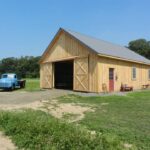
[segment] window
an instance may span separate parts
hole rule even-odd
[[[114,80],[114,69],[113,68],[109,68],[109,80]]]
[[[3,77],[1,78],[7,78],[7,75],[5,74],[1,76]]]
[[[150,81],[150,68],[148,71],[148,78]]]
[[[135,80],[136,78],[136,67],[133,67],[132,70],[132,79]]]

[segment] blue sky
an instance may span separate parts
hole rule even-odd
[[[0,59],[6,57],[11,57],[13,56],[18,57],[28,55],[28,56],[32,55],[36,56],[41,55],[57,31],[61,27],[62,27],[83,33],[105,40],[122,45],[127,45],[129,41],[140,38],[145,38],[150,41],[150,0],[0,0]]]

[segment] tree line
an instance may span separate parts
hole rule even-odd
[[[129,42],[128,47],[130,49],[143,56],[149,59],[150,59],[150,41],[148,41],[145,39],[139,39],[137,40],[136,40]]]
[[[30,56],[24,56],[26,57],[15,58],[13,57],[9,58],[5,58],[0,61],[0,74],[5,73],[15,73],[21,78],[39,78],[39,64],[40,56],[36,57]],[[129,41],[128,48],[145,57],[149,59],[150,59],[150,41],[144,40],[146,39],[137,39],[139,40],[135,40],[130,42]]]
[[[8,58],[5,58],[0,61],[0,74],[7,73],[15,73],[17,74],[19,78],[39,78],[39,64],[40,56],[36,57],[30,56],[26,56],[24,57],[16,58],[12,57]]]

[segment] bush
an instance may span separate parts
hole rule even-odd
[[[11,136],[13,142],[20,148],[35,150],[57,149],[62,150],[71,150],[69,149],[78,150],[84,150],[84,149],[88,150],[99,149],[97,150],[106,149],[124,149],[119,145],[121,145],[119,141],[117,139],[109,140],[108,140],[106,136],[98,134],[97,133],[93,135],[85,129],[83,129],[80,127],[76,125],[66,123],[56,119],[51,116],[50,115],[40,111],[36,111],[26,110],[28,111],[18,112],[0,112],[0,128],[5,131],[6,135]]]

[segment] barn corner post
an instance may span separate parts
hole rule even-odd
[[[40,63],[40,88],[43,89],[44,88],[43,81],[43,76],[44,74],[43,69],[43,65],[44,64]]]

